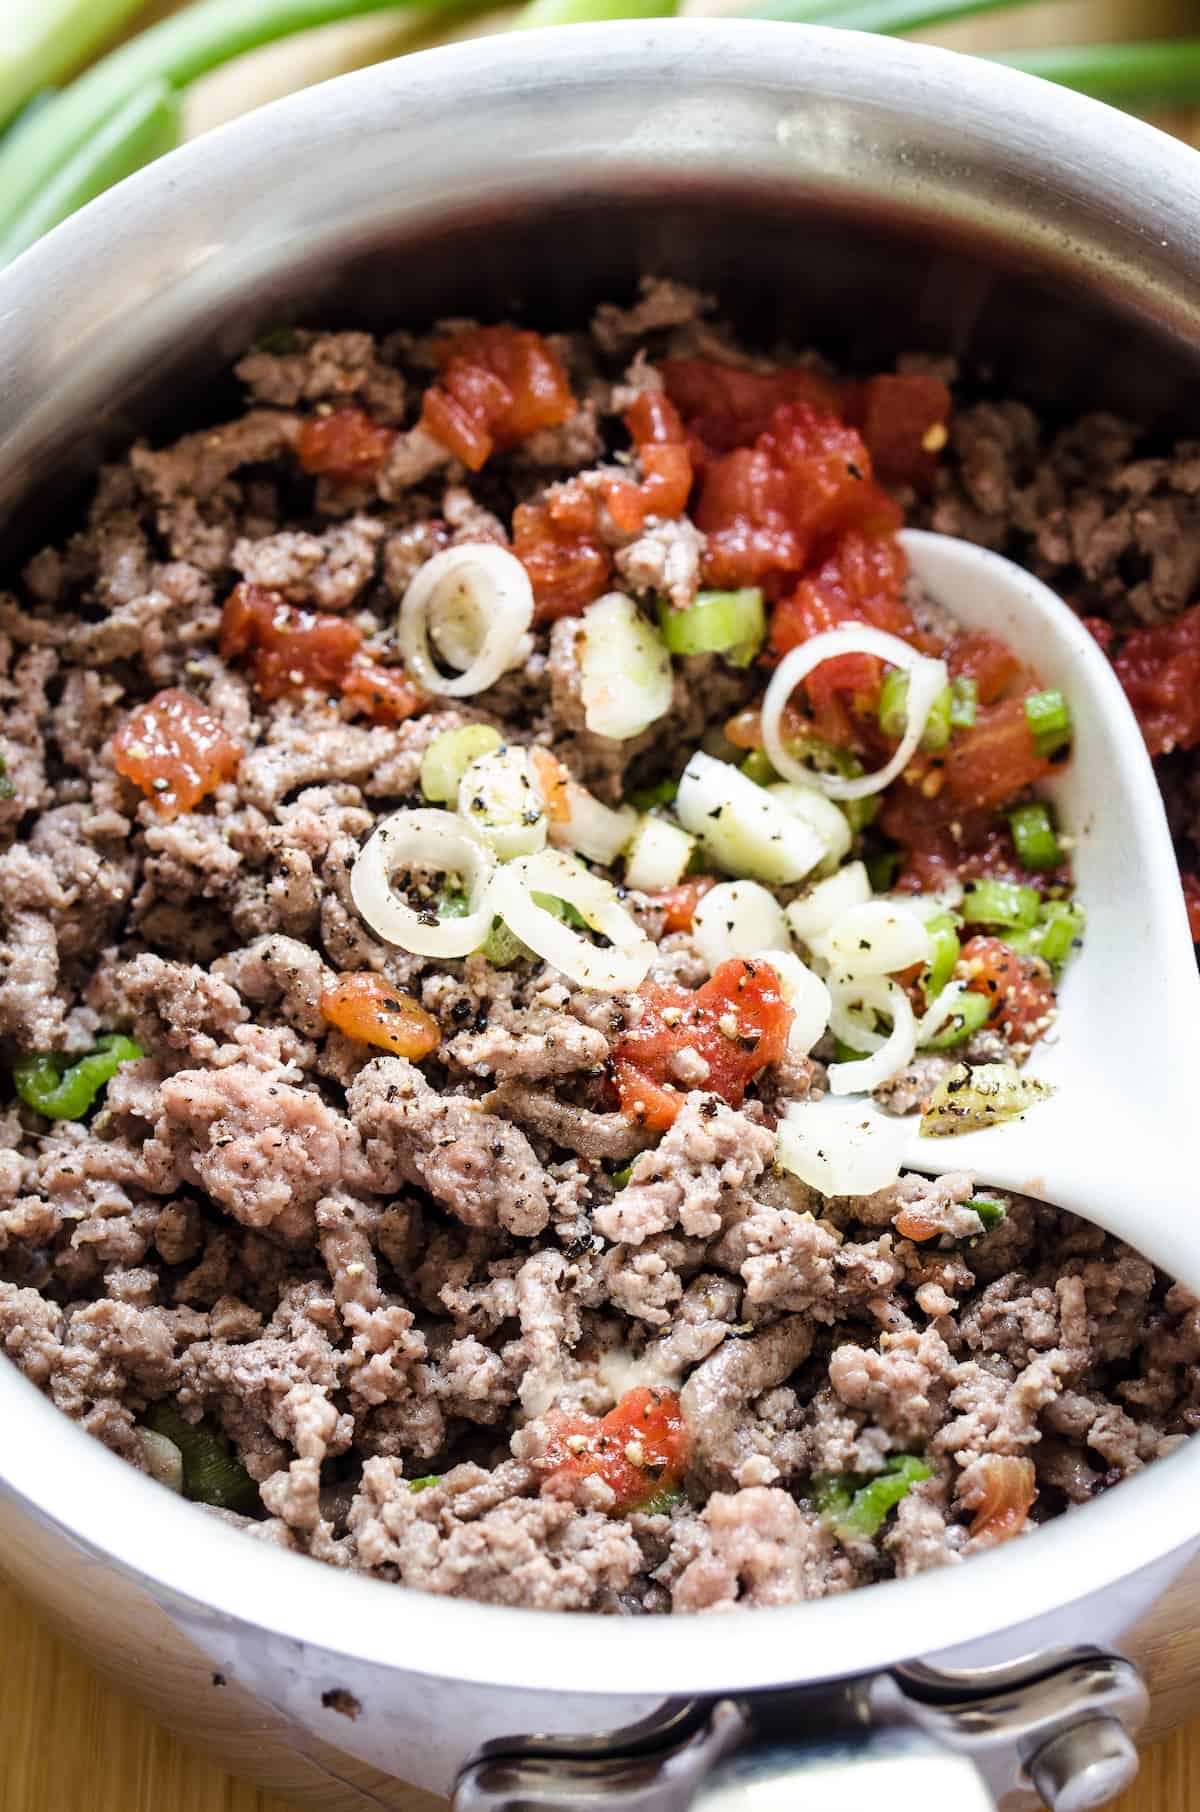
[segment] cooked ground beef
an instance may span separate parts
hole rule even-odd
[[[143,444],[103,472],[85,526],[32,561],[0,601],[0,1034],[7,1068],[33,1051],[79,1056],[103,1033],[126,1032],[145,1054],[119,1068],[91,1119],[46,1121],[21,1104],[4,1109],[0,1173],[0,1349],[86,1429],[146,1470],[139,1427],[162,1401],[228,1440],[259,1492],[252,1534],[425,1590],[549,1608],[655,1612],[791,1602],[949,1563],[1095,1495],[1174,1446],[1200,1418],[1200,1307],[1133,1253],[1083,1221],[1015,1196],[997,1226],[973,1211],[969,1177],[909,1178],[868,1198],[825,1200],[774,1165],[773,1102],[821,1087],[821,1065],[787,1059],[735,1108],[711,1093],[697,1053],[677,1071],[684,1107],[662,1139],[615,1110],[605,1066],[642,1003],[576,988],[543,964],[433,963],[378,941],[353,908],[348,872],[380,813],[420,801],[420,757],[439,731],[481,719],[557,752],[579,780],[611,802],[746,702],[746,676],[706,655],[680,662],[670,717],[623,743],[585,728],[573,616],[536,630],[521,670],[459,708],[364,722],[347,695],[270,696],[243,662],[217,652],[221,608],[239,581],[294,610],[339,614],[374,659],[405,586],[427,558],[457,541],[509,541],[515,507],[544,505],[578,471],[609,483],[617,415],[660,390],[663,357],[745,357],[679,285],[651,286],[633,309],[601,308],[591,330],[554,341],[582,405],[565,422],[526,434],[475,477],[430,431],[419,400],[430,379],[431,343],[355,332],[288,335],[243,358],[244,414],[158,449]],[[972,401],[966,384],[931,492],[904,498],[920,520],[1012,553],[1090,614],[1123,626],[1177,617],[1200,584],[1200,449],[1143,450],[1133,429],[1104,415],[1053,428],[1017,401]],[[138,703],[171,686],[201,699],[243,755],[194,808],[166,818],[114,768],[111,739]],[[689,1445],[679,1487],[632,1505],[580,1460],[595,1430],[639,1387],[678,1396]],[[330,1027],[320,1000],[340,975],[366,971],[414,997],[436,1023],[439,1047],[421,1067]],[[689,520],[651,521],[639,532],[605,525],[615,580],[686,606],[698,585],[706,538]],[[296,448],[351,407],[387,436],[375,464],[298,477]],[[871,1534],[839,1520],[829,1497],[916,1453],[929,1471]],[[642,900],[658,980],[694,987],[709,974],[690,937]],[[1176,754],[1162,770],[1185,867],[1200,857],[1200,763]],[[882,1093],[892,1112],[912,1111],[948,1067],[924,1056]],[[625,1429],[627,1465],[649,1462]]]

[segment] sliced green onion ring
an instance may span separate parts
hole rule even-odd
[[[1072,738],[1072,723],[1069,708],[1062,692],[1057,689],[1048,689],[1028,696],[1025,701],[1025,714],[1039,756],[1048,757],[1066,746]]]
[[[533,617],[533,591],[524,566],[506,549],[490,542],[460,544],[438,553],[420,567],[405,592],[397,625],[397,642],[412,678],[428,692],[455,697],[474,695],[493,685],[517,658]],[[453,648],[463,659],[472,646],[474,655],[462,671],[448,675],[436,664],[430,645],[431,637],[445,649]]]
[[[548,850],[518,859],[499,868],[491,885],[490,906],[523,943],[581,987],[612,990],[637,989],[654,960],[655,947],[622,905],[613,886],[561,852]],[[609,947],[595,945],[538,903],[535,894],[550,894],[576,908],[593,932],[607,939]]]
[[[440,805],[456,801],[462,776],[470,764],[477,758],[500,748],[503,738],[493,725],[474,723],[446,731],[433,738],[422,757],[420,776],[421,787],[425,797],[433,803]]]
[[[722,654],[735,665],[748,665],[762,647],[766,631],[763,592],[756,587],[732,591],[700,591],[690,607],[681,611],[673,609],[667,600],[660,600],[658,606],[658,626],[667,648],[673,655]]]
[[[960,914],[967,923],[1023,929],[1032,927],[1037,923],[1040,899],[1036,889],[1016,883],[981,878],[965,884]]]
[[[1062,860],[1062,851],[1047,806],[1039,800],[1019,806],[1008,814],[1011,833],[1018,858],[1026,869],[1037,871],[1057,868]]]
[[[763,749],[782,776],[816,788],[834,799],[857,799],[882,791],[903,771],[918,748],[931,707],[948,682],[945,662],[922,655],[900,639],[866,625],[852,625],[819,634],[787,653],[769,682],[762,706]],[[806,767],[787,747],[783,733],[784,711],[796,689],[808,675],[827,660],[848,654],[869,654],[905,672],[909,678],[905,733],[887,765],[871,774],[856,776],[818,773]]]
[[[886,1038],[873,1034],[877,1047],[855,1062],[830,1064],[828,1071],[829,1090],[836,1096],[871,1091],[899,1075],[911,1061],[916,1049],[916,1021],[907,993],[897,982],[886,976],[868,976],[849,980],[833,977],[830,983],[832,1006],[830,1024],[837,1035],[846,1037],[844,1026],[850,1028],[850,1037],[861,1042],[862,1030],[850,1015],[850,1008],[861,1007],[890,1019],[892,1028]]]

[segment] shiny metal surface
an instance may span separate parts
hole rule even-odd
[[[1030,1778],[1050,1812],[1091,1812],[1092,1808],[1100,1807],[1130,1786],[1138,1773],[1137,1749],[1123,1726],[1113,1718],[1091,1718],[1070,1727],[1044,1746],[1030,1762]]]
[[[750,330],[822,338],[844,354],[875,357],[915,343],[985,360],[1000,383],[1038,395],[1187,415],[1200,400],[1200,223],[1196,155],[1135,122],[1002,69],[899,43],[767,24],[671,21],[486,40],[368,71],[280,103],[186,148],[91,207],[0,276],[0,497],[11,551],[41,532],[61,478],[140,426],[223,404],[210,375],[260,327],[283,318],[418,322],[434,310],[504,312],[517,305],[559,322],[602,295],[629,293],[640,268],[692,278],[719,290]],[[1200,1544],[1200,1444],[1183,1451],[1069,1518],[947,1576],[928,1575],[793,1609],[697,1621],[561,1618],[430,1598],[329,1570],[252,1542],[163,1493],[69,1425],[6,1363],[0,1363],[0,1556],[57,1623],[168,1720],[247,1772],[328,1808],[411,1805],[404,1779],[443,1793],[488,1738],[620,1730],[675,1702],[875,1672],[919,1657],[962,1672],[1001,1667],[1040,1649],[1114,1645]]]

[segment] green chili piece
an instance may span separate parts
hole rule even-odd
[[[640,812],[648,812],[658,807],[672,804],[678,792],[678,779],[666,778],[646,787],[634,790],[628,796],[628,803]]]
[[[987,1231],[999,1225],[1007,1216],[1007,1205],[999,1198],[983,1196],[974,1196],[965,1205],[977,1214]]]
[[[1062,860],[1062,853],[1048,809],[1043,802],[1033,802],[1019,806],[1008,814],[1013,843],[1018,857],[1025,868],[1036,871],[1056,868]]]
[[[998,880],[983,879],[966,882],[960,916],[967,922],[1020,929],[1031,928],[1037,923],[1041,900],[1035,888]]]
[[[984,1025],[992,1009],[992,1003],[988,996],[978,992],[966,991],[960,996],[956,1009],[944,1026],[923,1042],[922,1048],[930,1050],[947,1050],[963,1042]]]
[[[616,1191],[623,1190],[628,1184],[630,1180],[633,1166],[631,1161],[614,1172],[613,1171],[611,1180]]]
[[[931,1002],[949,983],[960,954],[960,945],[955,921],[949,913],[938,913],[925,921],[930,943],[929,963],[922,980],[927,1002]]]
[[[260,1508],[259,1489],[226,1441],[206,1424],[189,1422],[175,1403],[165,1399],[152,1405],[142,1418],[144,1425],[153,1432],[164,1436],[179,1448],[183,1461],[183,1489],[185,1497],[214,1507],[249,1515]]]
[[[121,1034],[106,1034],[98,1039],[92,1052],[65,1067],[62,1054],[40,1054],[21,1059],[14,1065],[13,1076],[17,1093],[26,1104],[49,1119],[79,1120],[90,1110],[99,1092],[114,1076],[122,1063],[139,1059],[145,1054],[135,1042]]]
[[[417,1493],[437,1485],[440,1481],[442,1475],[430,1474],[420,1476],[408,1481],[410,1492]]]
[[[977,717],[978,691],[977,682],[973,677],[960,675],[952,680],[950,689],[951,695],[949,717],[951,727],[955,729],[973,727]]]
[[[932,1477],[930,1467],[914,1456],[901,1456],[889,1462],[884,1472],[855,1491],[847,1511],[835,1519],[836,1532],[842,1537],[870,1539],[875,1536],[890,1510],[906,1496],[912,1485]]]

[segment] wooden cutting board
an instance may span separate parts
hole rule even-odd
[[[234,1780],[213,1764],[186,1749],[91,1672],[40,1625],[28,1607],[0,1580],[0,1812],[297,1812],[283,1801]],[[1143,1659],[1154,1696],[1154,1712],[1139,1784],[1119,1802],[1116,1812],[1200,1812],[1200,1570],[1197,1564],[1153,1617],[1143,1635]],[[414,27],[376,18],[312,33],[303,41],[257,53],[199,84],[188,108],[188,130],[194,133],[297,87],[400,51],[414,43]],[[944,30],[937,40],[960,49],[1047,44],[1170,30],[1196,16],[1188,0],[1059,0],[1025,7],[1009,20],[992,19]],[[1200,113],[1175,115],[1161,123],[1200,144]],[[724,0],[688,0],[687,11],[731,10]],[[164,0],[148,16],[174,10]]]

